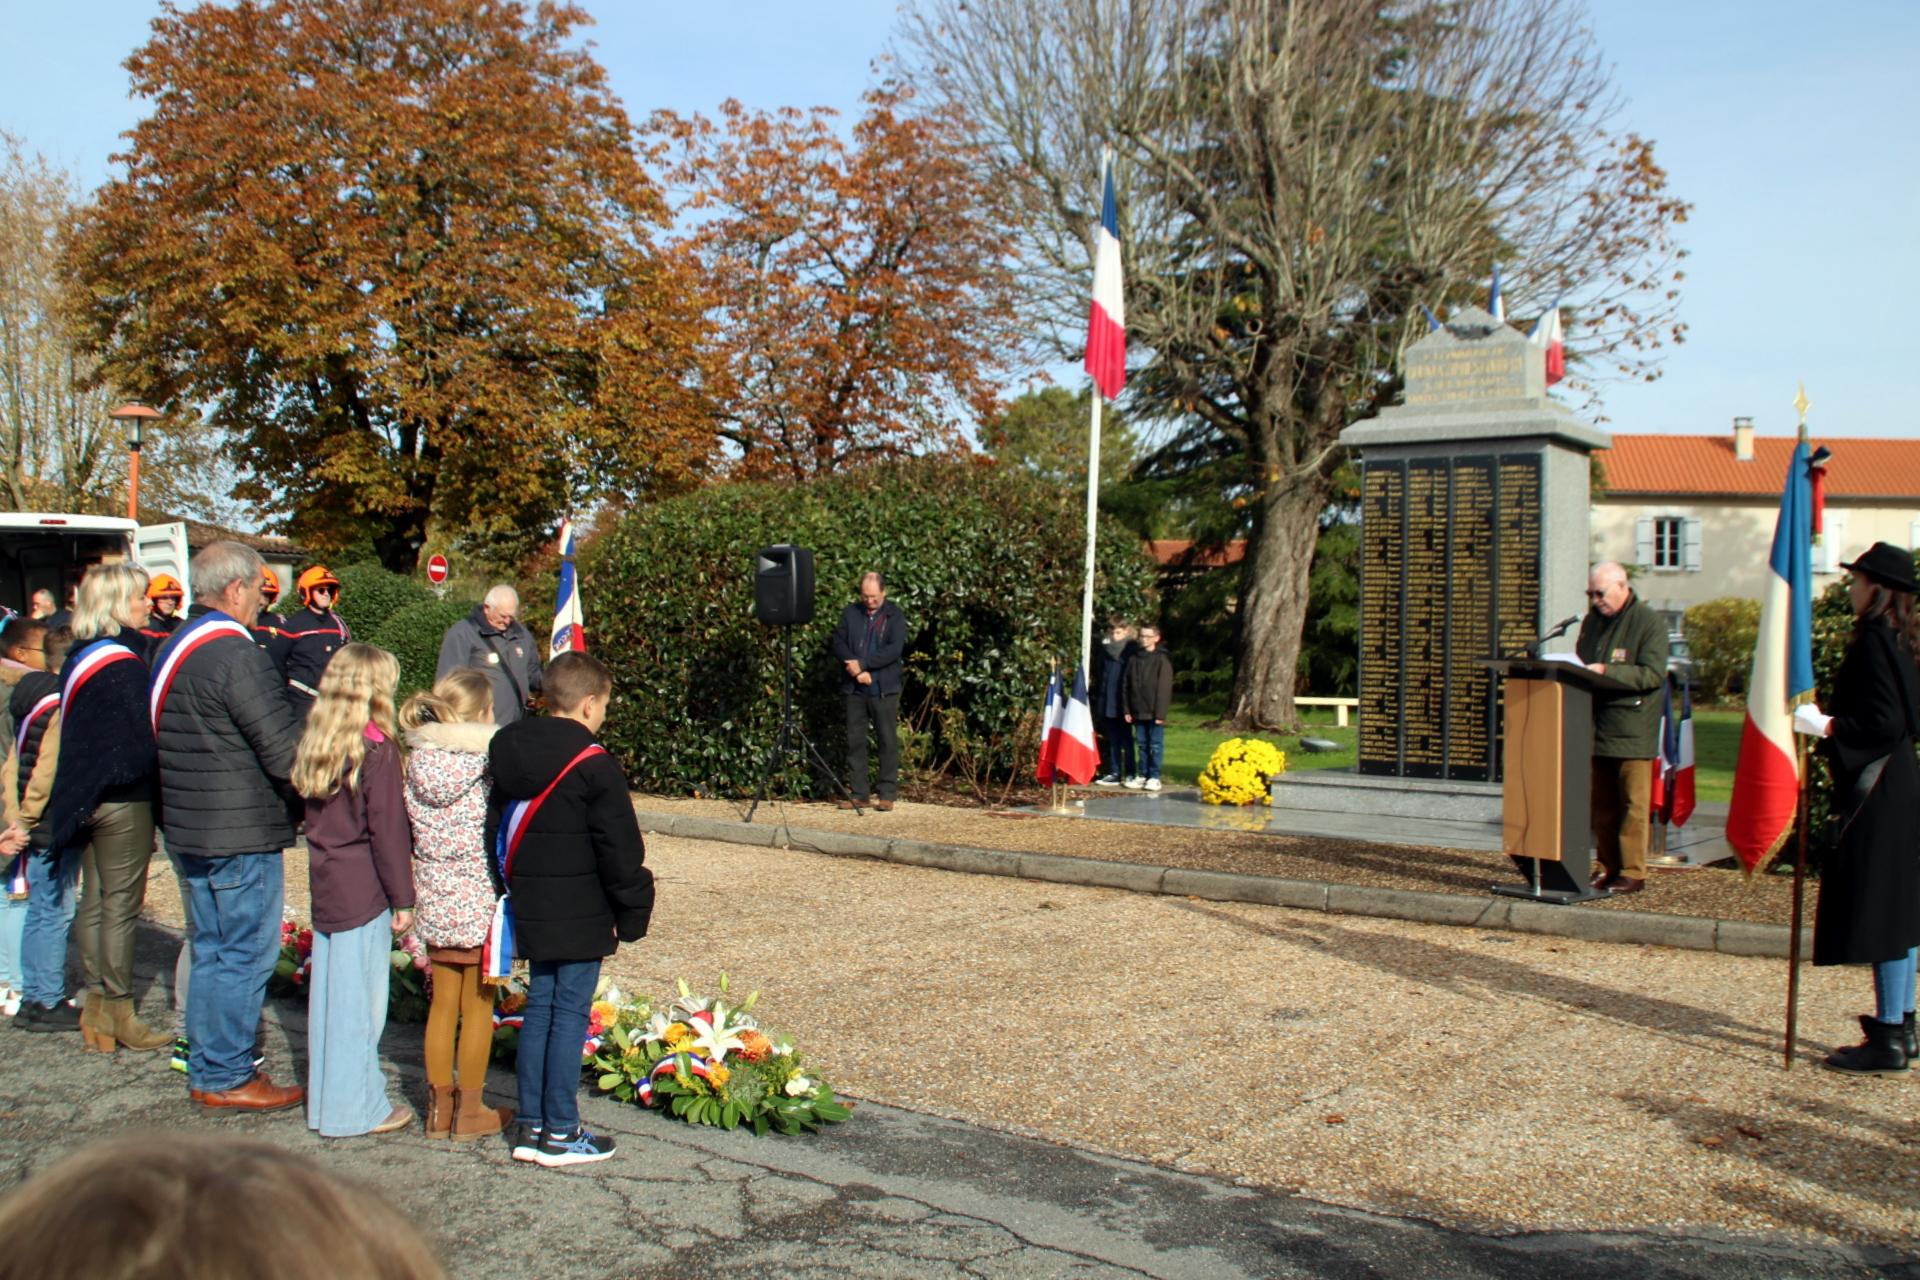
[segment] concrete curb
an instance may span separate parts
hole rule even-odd
[[[640,825],[648,833],[873,859],[964,873],[1009,876],[1039,881],[1478,928],[1565,937],[1583,941],[1660,946],[1747,956],[1786,958],[1790,932],[1787,926],[1637,911],[1589,911],[1501,897],[1371,887],[1033,853],[1020,853],[963,845],[635,811]],[[1811,956],[1812,929],[1802,931],[1802,954]]]

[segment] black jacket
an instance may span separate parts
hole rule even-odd
[[[1126,667],[1124,691],[1124,713],[1131,716],[1136,723],[1166,720],[1170,708],[1173,673],[1171,661],[1165,647],[1149,651],[1141,649],[1134,654]]]
[[[1815,919],[1814,963],[1818,965],[1872,963],[1898,958],[1920,941],[1920,858],[1914,844],[1914,810],[1920,803],[1920,769],[1914,747],[1920,677],[1895,631],[1881,622],[1860,623],[1835,677],[1829,710],[1833,717],[1829,735],[1819,745],[1833,768],[1833,813],[1845,824],[1836,848],[1823,860]],[[1884,757],[1886,762],[1864,797],[1860,795],[1866,766]]]
[[[311,607],[301,607],[287,616],[277,627],[277,635],[269,639],[269,651],[277,660],[276,664],[288,682],[298,681],[309,688],[317,688],[321,675],[336,651],[352,639],[350,627],[336,611],[316,612]],[[310,696],[293,689],[292,694],[311,700]]]
[[[170,853],[207,857],[279,851],[293,842],[287,783],[300,734],[272,660],[247,636],[223,634],[206,642],[175,667],[162,710],[157,735],[163,825]],[[154,666],[156,683],[167,675],[167,664],[175,649],[199,632],[198,626],[178,630],[157,655]],[[234,621],[221,612],[200,615]]]
[[[855,602],[846,606],[832,639],[832,650],[839,670],[841,692],[846,695],[857,695],[877,698],[902,693],[901,661],[908,638],[908,629],[902,612],[892,601],[883,601],[878,612],[879,624],[872,648],[868,646],[869,615],[863,603]],[[863,670],[872,674],[871,684],[863,685],[846,673],[844,662],[858,659]]]
[[[1131,659],[1142,650],[1136,641],[1130,638],[1116,642],[1110,639],[1094,644],[1092,659],[1093,665],[1092,710],[1098,718],[1117,720],[1125,716],[1124,693],[1124,676]]]
[[[513,863],[510,885],[517,956],[530,960],[575,961],[605,958],[616,951],[616,941],[634,941],[646,935],[654,900],[653,876],[644,863],[645,850],[624,773],[610,753],[586,757],[561,780],[525,829]],[[575,720],[536,716],[501,728],[490,741],[489,763],[494,785],[486,827],[488,863],[497,878],[496,836],[505,802],[536,798],[579,752],[596,742],[590,730]]]
[[[60,685],[59,677],[49,672],[32,671],[25,674],[13,688],[10,699],[9,710],[19,754],[17,799],[24,799],[31,776],[39,756],[40,747],[57,708],[57,701],[41,708],[40,714],[34,715],[34,709],[51,696],[57,698]]]
[[[57,849],[72,846],[100,803],[151,802],[154,788],[155,750],[147,703],[148,669],[144,660],[145,638],[131,628],[122,628],[117,635],[78,643],[65,659],[60,678],[63,707],[57,771],[42,822],[32,835],[37,848]],[[97,658],[116,654],[121,660],[95,663]]]

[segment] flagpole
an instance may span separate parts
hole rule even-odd
[[[1093,629],[1094,595],[1100,452],[1103,397],[1096,384],[1091,397],[1091,404],[1086,512],[1086,538],[1082,622],[1079,653],[1080,672],[1090,672],[1090,657]]]
[[[1800,769],[1796,822],[1797,831],[1789,946],[1789,966],[1783,1070],[1792,1070],[1797,1029],[1797,1008],[1808,835],[1808,778],[1809,762],[1804,740],[1797,741]]]
[[[1804,888],[1808,834],[1809,753],[1804,738],[1795,734],[1799,779],[1796,814],[1796,851],[1790,920],[1789,965],[1783,1070],[1791,1071],[1797,1030],[1797,1008],[1804,902]],[[1802,451],[1810,446],[1806,417],[1810,405],[1802,381],[1793,403],[1798,412],[1797,443]],[[1812,539],[1810,534],[1807,551],[1810,559]]]

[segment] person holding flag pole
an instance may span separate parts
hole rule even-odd
[[[1853,635],[1834,681],[1830,716],[1811,703],[1800,706],[1794,715],[1795,732],[1817,739],[1832,768],[1837,844],[1823,862],[1815,928],[1814,964],[1871,964],[1874,972],[1875,1012],[1860,1018],[1865,1041],[1826,1056],[1825,1066],[1847,1073],[1876,1074],[1905,1071],[1913,1054],[1916,946],[1920,946],[1920,867],[1912,832],[1912,814],[1920,799],[1920,765],[1913,746],[1920,733],[1920,638],[1914,634],[1915,571],[1911,554],[1881,541],[1843,568],[1849,571],[1848,594],[1856,619]]]

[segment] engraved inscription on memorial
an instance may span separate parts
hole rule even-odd
[[[1364,472],[1362,503],[1363,551],[1361,612],[1361,680],[1358,737],[1360,758],[1397,762],[1399,756],[1401,601],[1403,570],[1404,465],[1393,463],[1366,465]]]
[[[1526,364],[1531,348],[1523,342],[1517,345],[1482,344],[1409,348],[1407,353],[1405,404],[1413,406],[1465,401],[1510,399],[1527,395]]]
[[[1538,631],[1542,545],[1542,460],[1537,454],[1436,457],[1365,466],[1362,496],[1363,516],[1359,765],[1361,773],[1480,781],[1498,778],[1499,707],[1497,682],[1480,661],[1522,649]]]

